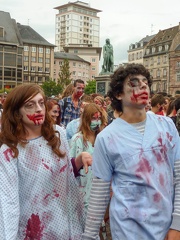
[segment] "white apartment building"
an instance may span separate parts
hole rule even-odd
[[[63,47],[67,46],[70,44],[77,44],[81,45],[86,44],[90,45],[93,47],[99,47],[100,31],[100,20],[97,14],[102,10],[91,8],[89,4],[81,1],[74,2],[69,2],[66,4],[54,8],[58,10],[58,12],[56,15],[56,19],[55,42],[56,47],[54,51],[64,51]]]

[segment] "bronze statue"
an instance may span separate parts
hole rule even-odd
[[[114,65],[113,47],[110,43],[110,39],[108,38],[107,37],[105,45],[103,47],[103,56],[104,60],[103,61],[102,70],[100,74],[100,75],[104,75],[108,74],[113,73]]]

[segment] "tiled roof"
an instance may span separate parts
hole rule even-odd
[[[148,36],[150,35],[148,35],[140,40],[139,43],[144,42],[149,42],[156,34],[152,35]]]
[[[171,42],[173,40],[179,29],[179,26],[177,26],[163,30],[160,30],[155,36],[153,39],[151,39],[148,45],[150,46],[151,45],[167,42]]]
[[[17,23],[18,28],[23,42],[24,43],[32,44],[41,45],[53,47],[54,47],[56,46],[50,43],[46,40],[33,29],[30,26],[24,25],[19,24],[21,23]]]
[[[69,53],[61,52],[54,52],[54,59],[59,59],[57,58],[61,59],[65,59],[78,61],[85,62],[90,64],[90,62],[86,61],[82,58],[77,55]]]
[[[0,42],[5,42],[10,44],[21,45],[20,39],[18,37],[18,31],[15,20],[10,18],[12,17],[10,15],[8,12],[0,11],[0,25],[3,29],[4,27],[4,37],[0,37]]]

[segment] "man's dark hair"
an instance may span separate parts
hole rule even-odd
[[[74,82],[74,87],[76,87],[77,83],[85,84],[83,80],[79,79],[76,79]]]
[[[118,111],[121,112],[123,111],[122,106],[122,101],[117,99],[116,97],[120,94],[122,94],[124,89],[124,82],[127,77],[133,75],[142,75],[147,78],[148,82],[148,86],[151,87],[152,83],[152,78],[149,71],[141,64],[137,64],[134,63],[130,64],[129,64],[125,67],[121,66],[115,70],[115,72],[109,77],[111,77],[110,88],[107,94],[111,99],[111,105],[113,109]]]

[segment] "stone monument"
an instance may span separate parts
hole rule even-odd
[[[103,47],[103,63],[101,73],[100,71],[99,76],[95,77],[96,83],[96,93],[98,93],[102,95],[104,95],[107,93],[109,86],[110,79],[110,75],[113,73],[114,65],[113,47],[110,42],[110,40],[111,39],[107,38],[104,46]]]

